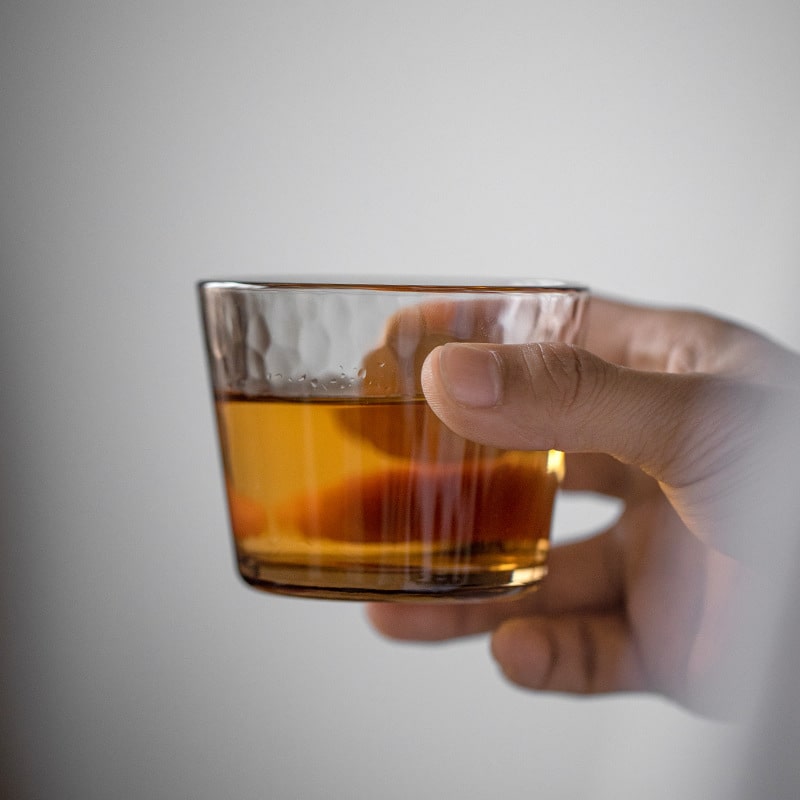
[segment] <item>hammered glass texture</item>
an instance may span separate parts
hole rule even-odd
[[[542,340],[578,343],[587,299],[586,291],[575,289],[508,288],[477,291],[473,289],[430,292],[383,287],[207,283],[199,286],[212,382],[216,392],[250,396],[314,397],[318,396],[360,396],[407,397],[420,395],[417,372],[428,350],[447,341],[459,341],[516,344]],[[435,313],[435,323],[430,322],[431,309],[447,308],[446,314]]]

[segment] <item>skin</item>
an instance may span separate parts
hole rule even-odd
[[[746,328],[700,313],[646,308],[595,297],[591,305],[584,348],[548,343],[513,345],[446,344],[433,350],[422,365],[422,386],[431,409],[457,434],[486,444],[515,449],[561,449],[567,453],[566,489],[596,492],[622,499],[624,511],[606,531],[552,549],[549,574],[539,590],[511,600],[459,604],[415,605],[372,604],[367,617],[379,632],[394,639],[431,642],[489,633],[492,653],[508,680],[528,689],[584,694],[630,691],[657,692],[704,713],[723,714],[748,705],[746,673],[753,665],[752,652],[765,648],[764,606],[757,603],[796,538],[797,491],[780,480],[786,471],[773,468],[795,453],[800,365],[798,356]]]

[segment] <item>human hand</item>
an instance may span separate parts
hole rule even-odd
[[[760,583],[759,564],[768,579],[789,528],[797,518],[798,493],[788,485],[786,471],[770,468],[798,447],[795,417],[800,358],[741,326],[696,313],[652,310],[594,298],[591,309],[585,350],[559,344],[504,345],[449,344],[433,351],[422,367],[422,385],[431,408],[455,433],[486,444],[515,449],[560,449],[568,453],[565,487],[620,497],[625,510],[610,528],[587,539],[553,548],[549,575],[537,592],[512,600],[450,605],[371,605],[367,612],[376,629],[396,639],[435,641],[491,631],[493,654],[509,679],[527,688],[589,694],[624,690],[659,692],[693,708],[709,708],[740,686],[741,655],[756,641],[742,635]],[[785,529],[769,531],[769,520]]]

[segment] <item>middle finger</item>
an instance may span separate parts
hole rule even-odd
[[[514,599],[446,604],[370,604],[367,608],[368,617],[375,628],[382,634],[394,639],[414,641],[440,641],[488,632],[507,619],[532,614],[559,614],[586,611],[601,613],[618,608],[622,600],[622,576],[616,532],[613,528],[591,538],[553,548],[549,558],[549,575],[540,588]]]

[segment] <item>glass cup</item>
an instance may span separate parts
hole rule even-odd
[[[332,599],[431,600],[498,596],[533,587],[546,575],[552,510],[564,463],[562,453],[506,450],[469,441],[451,432],[427,406],[419,381],[423,360],[434,347],[449,342],[520,344],[535,341],[580,342],[588,295],[584,288],[553,281],[499,282],[457,285],[442,281],[381,283],[370,281],[328,282],[278,280],[201,282],[199,289],[231,528],[239,572],[249,585],[272,592]]]

